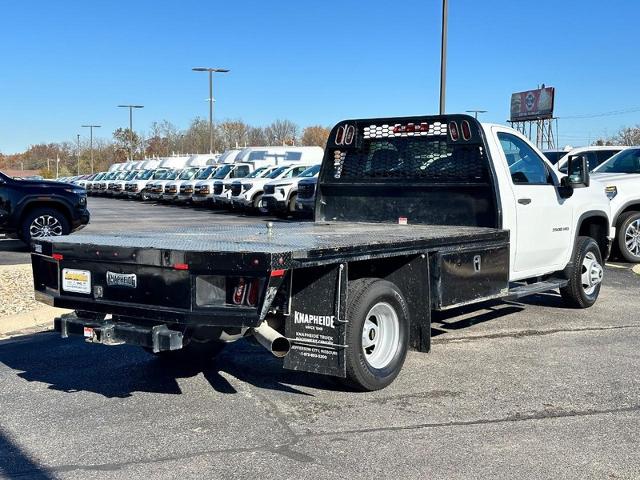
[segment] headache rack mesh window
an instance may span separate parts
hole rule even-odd
[[[480,144],[456,144],[431,136],[417,136],[411,137],[381,138],[363,141],[362,147],[357,150],[333,150],[333,166],[325,181],[339,180],[356,181],[395,179],[400,180],[414,180],[427,182],[464,183],[488,183],[489,175],[486,154]]]

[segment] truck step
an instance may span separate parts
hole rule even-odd
[[[513,300],[535,294],[557,289],[565,286],[568,284],[568,280],[564,279],[552,279],[525,285],[519,285],[513,288],[510,288],[505,300]]]

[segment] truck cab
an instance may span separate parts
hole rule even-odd
[[[543,154],[520,133],[501,125],[481,124],[491,154],[500,196],[499,203],[502,218],[501,227],[509,231],[511,235],[510,270],[510,280],[514,281],[537,276],[554,271],[562,270],[570,261],[574,248],[575,239],[579,236],[590,235],[597,241],[603,258],[607,258],[610,250],[612,236],[607,222],[610,215],[610,209],[602,194],[604,188],[596,182],[568,190],[563,183],[564,174],[557,172]]]

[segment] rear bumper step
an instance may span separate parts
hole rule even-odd
[[[84,336],[89,342],[109,345],[130,344],[149,348],[156,352],[176,350],[183,348],[183,336],[182,332],[171,330],[165,325],[143,326],[122,322],[115,322],[111,320],[99,320],[88,318],[78,317],[74,312],[54,319],[54,327],[64,339],[72,335]]]

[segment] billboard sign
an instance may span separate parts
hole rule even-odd
[[[542,88],[523,92],[513,93],[511,97],[510,118],[511,121],[523,121],[553,118],[554,98],[555,89],[552,87],[544,87]]]

